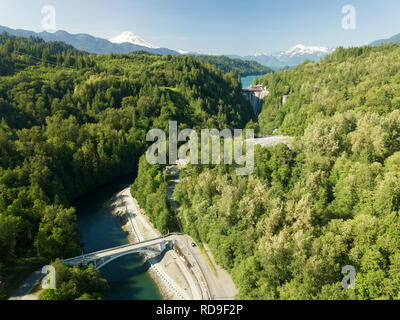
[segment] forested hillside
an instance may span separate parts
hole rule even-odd
[[[208,63],[214,65],[219,68],[225,72],[229,72],[234,71],[238,72],[242,77],[253,75],[261,75],[271,73],[275,70],[268,67],[262,65],[255,61],[247,61],[239,59],[232,59],[225,56],[216,56],[202,55],[200,56],[195,56],[198,60],[204,63]]]
[[[201,243],[208,243],[218,263],[228,269],[240,291],[238,297],[246,299],[400,299],[400,68],[400,45],[392,44],[379,47],[339,49],[318,63],[308,62],[294,69],[264,76],[259,81],[272,92],[265,102],[258,124],[262,134],[269,134],[276,128],[298,138],[290,149],[283,145],[268,149],[257,147],[254,173],[247,177],[236,177],[234,168],[223,166],[189,166],[182,171],[181,182],[176,188],[175,197],[182,207],[179,215],[185,231]],[[59,43],[45,43],[41,40],[9,37],[3,33],[0,39],[0,295],[5,298],[13,283],[33,269],[56,258],[81,254],[71,201],[83,193],[122,175],[134,172],[146,147],[145,136],[150,128],[167,129],[169,120],[178,120],[181,128],[243,128],[250,119],[251,108],[243,97],[237,73],[225,73],[211,65],[204,65],[194,57],[156,56],[136,54],[126,55],[92,56]],[[142,158],[134,192],[161,232],[175,227],[166,196],[168,186],[161,166],[151,166]],[[91,270],[74,271],[81,275],[78,280],[65,270],[65,289],[59,293],[74,299],[86,295],[85,277],[97,277]],[[346,264],[356,268],[356,290],[343,290],[341,282],[343,278],[342,269]],[[106,286],[94,279],[91,298],[101,297]],[[68,282],[80,289],[73,293],[67,290]],[[283,95],[288,95],[288,101],[282,105]]]
[[[0,290],[1,297],[10,292],[10,284],[14,284],[36,268],[53,259],[81,254],[75,222],[74,208],[70,204],[76,197],[119,176],[135,172],[140,155],[146,148],[145,135],[150,128],[167,129],[169,120],[178,120],[181,127],[243,127],[251,117],[250,106],[243,96],[237,74],[233,73],[226,74],[211,65],[205,66],[192,57],[153,56],[140,54],[96,56],[86,54],[61,43],[46,43],[42,40],[11,37],[3,33],[0,37]]]
[[[89,265],[88,267],[78,266],[70,267],[65,265],[58,259],[52,264],[55,269],[57,274],[56,281],[56,289],[48,289],[41,292],[37,300],[64,300],[62,301],[71,300],[103,300],[109,287],[105,279],[100,278],[100,270],[95,269],[94,265]]]
[[[278,126],[286,133],[299,136],[291,149],[283,145],[268,149],[257,148],[254,174],[248,177],[237,177],[232,168],[190,166],[182,172],[181,183],[176,187],[175,198],[183,208],[179,214],[185,230],[200,242],[208,243],[218,263],[229,270],[240,290],[238,298],[250,299],[400,299],[400,99],[400,45],[339,50],[319,63],[307,63],[295,69],[265,76],[260,81],[271,90],[260,118],[261,131],[267,133]],[[348,264],[356,268],[356,290],[342,289],[342,268]],[[288,102],[282,106],[282,95],[290,95]]]
[[[265,100],[259,122],[262,134],[270,134],[276,128],[280,128],[282,132],[292,135],[302,135],[309,124],[313,122],[318,116],[332,116],[337,112],[344,112],[349,110],[358,111],[372,111],[381,114],[386,114],[400,107],[400,99],[398,94],[400,90],[400,45],[392,44],[379,47],[365,47],[345,49],[339,48],[331,55],[326,57],[318,63],[309,62],[290,70],[261,77],[258,81],[263,85],[268,86],[271,95]],[[288,101],[282,106],[282,99],[283,95],[288,95]]]

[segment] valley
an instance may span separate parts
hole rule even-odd
[[[300,45],[280,54],[280,67],[291,66],[288,70],[277,71],[253,61],[200,55],[187,55],[160,48],[130,33],[107,44],[111,49],[125,47],[129,53],[91,54],[64,42],[47,42],[39,38],[15,36],[2,33],[0,39],[0,298],[9,299],[16,291],[23,278],[36,270],[38,265],[52,264],[62,276],[57,288],[41,291],[38,300],[151,300],[232,299],[255,300],[399,300],[398,271],[399,267],[400,113],[400,45],[396,43],[348,48],[309,47]],[[205,128],[228,129],[254,129],[256,134],[254,157],[254,171],[245,177],[236,174],[237,164],[212,164],[168,166],[148,163],[145,155],[149,145],[147,134],[153,128],[168,132],[171,119],[179,123],[179,130],[192,129],[197,132]],[[114,254],[124,254],[122,246],[133,246],[168,234],[168,246],[173,242],[174,247],[164,251],[165,243],[153,242],[153,254],[119,256],[99,270],[94,265],[64,264],[70,258],[81,259],[87,254],[116,247]],[[357,286],[351,290],[343,289],[343,269],[346,265],[355,268]],[[59,31],[54,37],[71,37]],[[30,288],[35,277],[26,282]]]

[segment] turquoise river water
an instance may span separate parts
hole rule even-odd
[[[248,77],[243,77],[241,78],[242,86],[243,88],[247,88],[250,87],[253,82],[253,81],[256,77],[260,77],[258,76],[246,76]]]
[[[81,245],[85,253],[97,251],[121,245],[128,244],[128,239],[117,219],[110,214],[104,207],[105,203],[116,194],[132,184],[134,180],[133,176],[120,179],[103,187],[86,194],[74,203],[77,209],[78,219],[77,223],[81,233]],[[156,285],[150,277],[142,260],[138,255],[128,255],[112,262],[101,269],[101,276],[108,280],[110,287],[107,298],[109,300],[161,300],[160,294]]]
[[[127,236],[122,229],[120,224],[117,219],[110,214],[105,208],[105,203],[118,193],[132,184],[134,180],[134,176],[124,177],[84,195],[75,202],[78,219],[77,223],[81,233],[81,245],[85,253],[88,253],[126,244],[128,243]],[[147,271],[147,267],[138,255],[128,255],[112,262],[101,269],[101,275],[108,281],[110,288],[107,299],[112,300],[160,300],[161,296],[156,285],[150,277]],[[242,84],[243,88],[249,87],[256,76],[242,77]]]

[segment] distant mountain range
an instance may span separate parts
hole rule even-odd
[[[321,47],[307,46],[299,44],[287,51],[278,52],[274,54],[268,55],[260,54],[256,54],[248,56],[229,55],[230,58],[238,58],[246,60],[255,61],[265,66],[279,69],[287,67],[293,67],[303,63],[307,60],[318,61],[325,56],[331,54],[336,49],[325,48],[327,47]]]
[[[163,55],[167,54],[178,55],[180,54],[199,55],[198,53],[179,50],[173,50],[166,48],[161,48],[148,42],[131,32],[125,32],[111,39],[104,39],[92,36],[88,34],[71,34],[65,31],[58,31],[54,33],[42,32],[38,33],[31,31],[16,29],[0,26],[0,33],[5,32],[11,35],[27,37],[34,36],[41,38],[46,41],[61,41],[73,46],[78,49],[94,54],[127,53],[138,51],[144,51],[150,53]],[[298,45],[288,51],[269,55],[257,54],[248,56],[226,55],[230,58],[257,62],[264,66],[270,67],[277,69],[296,66],[307,60],[317,61],[334,50],[323,47],[309,47],[302,45]]]
[[[197,59],[203,63],[209,63],[226,72],[236,71],[238,73],[243,77],[253,75],[261,75],[273,72],[274,70],[266,66],[264,66],[254,61],[250,61],[239,59],[235,59],[229,58],[225,56],[199,55],[195,55]]]
[[[46,42],[53,41],[61,41],[73,46],[77,49],[96,54],[123,53],[128,53],[136,51],[144,51],[154,54],[167,55],[165,54],[180,55],[178,51],[153,46],[133,34],[128,32],[114,38],[110,41],[105,39],[99,38],[86,34],[71,34],[65,31],[58,31],[54,33],[43,32],[37,33],[32,31],[22,30],[17,30],[2,26],[0,26],[0,33],[4,32],[4,31],[11,35],[27,37],[34,36],[41,38]],[[124,39],[128,40],[125,42],[120,42]]]
[[[54,33],[42,32],[38,33],[19,29],[17,30],[2,26],[0,26],[0,33],[5,32],[11,35],[27,37],[34,36],[41,38],[46,41],[60,41],[73,46],[78,49],[94,54],[127,53],[138,51],[142,51],[154,54],[164,55],[168,54],[175,55],[199,55],[198,53],[179,50],[173,50],[166,48],[161,48],[148,42],[131,32],[125,32],[111,39],[104,39],[92,36],[88,34],[71,34],[65,31],[58,31]],[[329,54],[333,53],[335,49],[326,47],[308,46],[299,44],[289,50],[275,53],[270,55],[262,54],[257,54],[245,56],[233,55],[225,55],[232,59],[240,59],[246,61],[253,61],[265,66],[275,69],[281,69],[289,67],[294,67],[301,64],[306,60],[317,61]],[[377,40],[369,45],[378,46],[384,43],[400,43],[400,33],[388,39]]]
[[[400,43],[400,34],[398,34],[388,39],[383,39],[375,41],[370,44],[372,46],[379,46],[385,43],[387,44],[394,43]]]

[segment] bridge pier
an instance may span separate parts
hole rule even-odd
[[[170,245],[172,248],[174,244],[174,241],[166,241],[168,242],[164,242],[160,244],[160,249],[161,253],[169,249],[170,249]]]

